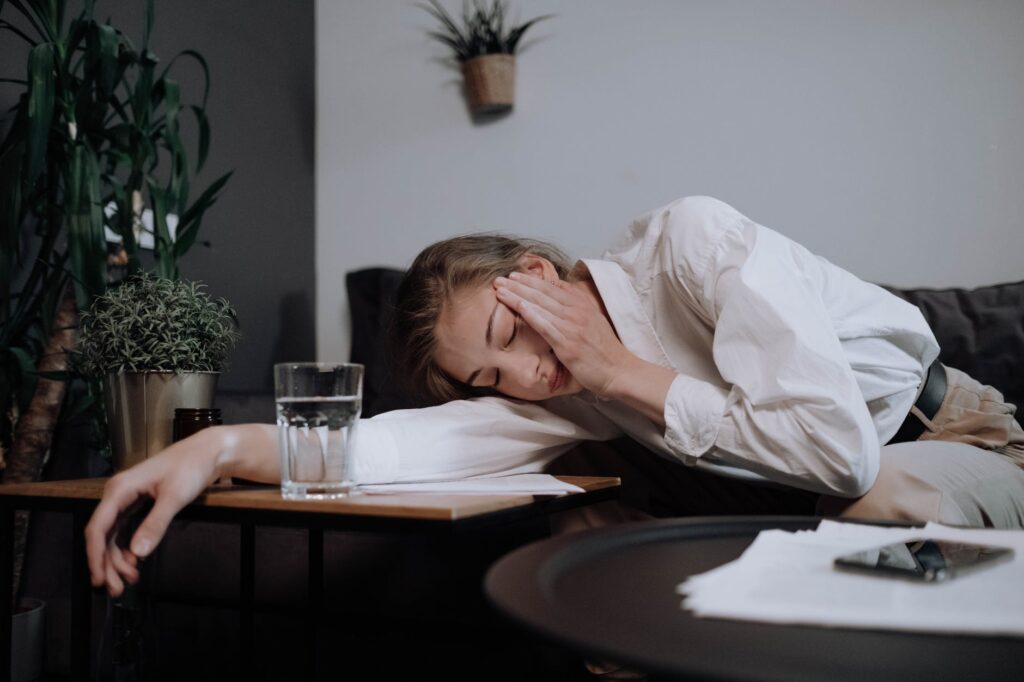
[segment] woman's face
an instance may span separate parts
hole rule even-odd
[[[508,397],[534,401],[578,393],[583,388],[558,360],[549,344],[510,308],[498,300],[493,283],[456,293],[442,313],[436,332],[438,343],[435,360],[444,371],[460,382],[479,387],[492,387]],[[552,265],[542,258],[550,270],[546,279],[558,278]],[[545,268],[528,268],[527,274],[541,276]],[[557,371],[559,386],[552,387]]]

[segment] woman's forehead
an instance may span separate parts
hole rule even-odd
[[[500,318],[502,305],[498,303],[495,290],[489,284],[455,292],[443,308],[438,321],[438,341],[443,345],[465,346],[468,342],[485,346],[485,335],[488,322],[497,304],[496,321]]]

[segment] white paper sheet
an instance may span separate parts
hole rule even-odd
[[[814,531],[789,532],[778,530],[763,531],[738,560],[680,582],[676,592],[687,595],[682,605],[699,616],[781,623],[974,634],[996,634],[1024,636],[1024,531],[955,528],[931,523],[923,529],[890,528],[825,521]],[[936,539],[1011,547],[1016,552],[1013,560],[939,583],[920,583],[835,570],[832,560],[839,555],[924,536]]]
[[[360,485],[356,490],[369,494],[393,494],[405,492],[451,494],[499,494],[503,495],[524,494],[562,495],[578,492],[585,492],[583,488],[562,481],[548,474],[517,474],[506,476],[414,483],[372,484]]]

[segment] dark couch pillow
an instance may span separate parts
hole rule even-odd
[[[1024,414],[1024,281],[969,289],[954,288],[940,289],[904,289],[888,286],[883,287],[918,307],[931,327],[940,345],[940,362],[967,373],[983,384],[991,385],[1003,393],[1006,400],[1016,405],[1018,418]]]
[[[393,309],[396,293],[404,271],[388,268],[368,268],[347,273],[346,286],[350,305],[352,334],[351,362],[364,364],[366,368],[364,378],[363,417],[370,417],[378,413],[415,406],[411,400],[402,393],[393,377],[385,343],[390,315]]]

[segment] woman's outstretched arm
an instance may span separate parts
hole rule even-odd
[[[112,477],[105,486],[103,497],[85,528],[86,551],[93,587],[105,585],[111,597],[121,595],[125,580],[132,583],[138,580],[137,559],[147,557],[162,539],[171,521],[178,512],[222,476],[234,476],[254,481],[271,483],[280,481],[280,465],[277,441],[277,426],[270,424],[246,424],[208,428],[172,445],[158,454]],[[143,498],[153,499],[153,506],[124,549],[116,544],[116,534],[124,512]]]
[[[351,475],[358,484],[461,479],[490,475],[541,471],[546,464],[581,440],[607,440],[621,435],[621,430],[593,408],[579,401],[555,398],[544,405],[489,396],[417,409],[391,411],[357,423]],[[223,475],[260,482],[279,483],[281,474],[276,424],[248,424],[207,428],[110,479],[103,496],[85,530],[87,554],[93,586],[105,585],[111,596],[119,596],[125,583],[138,580],[137,560],[150,554],[162,539],[173,517]],[[118,529],[130,507],[143,498],[153,499],[153,507],[123,549],[115,542]]]

